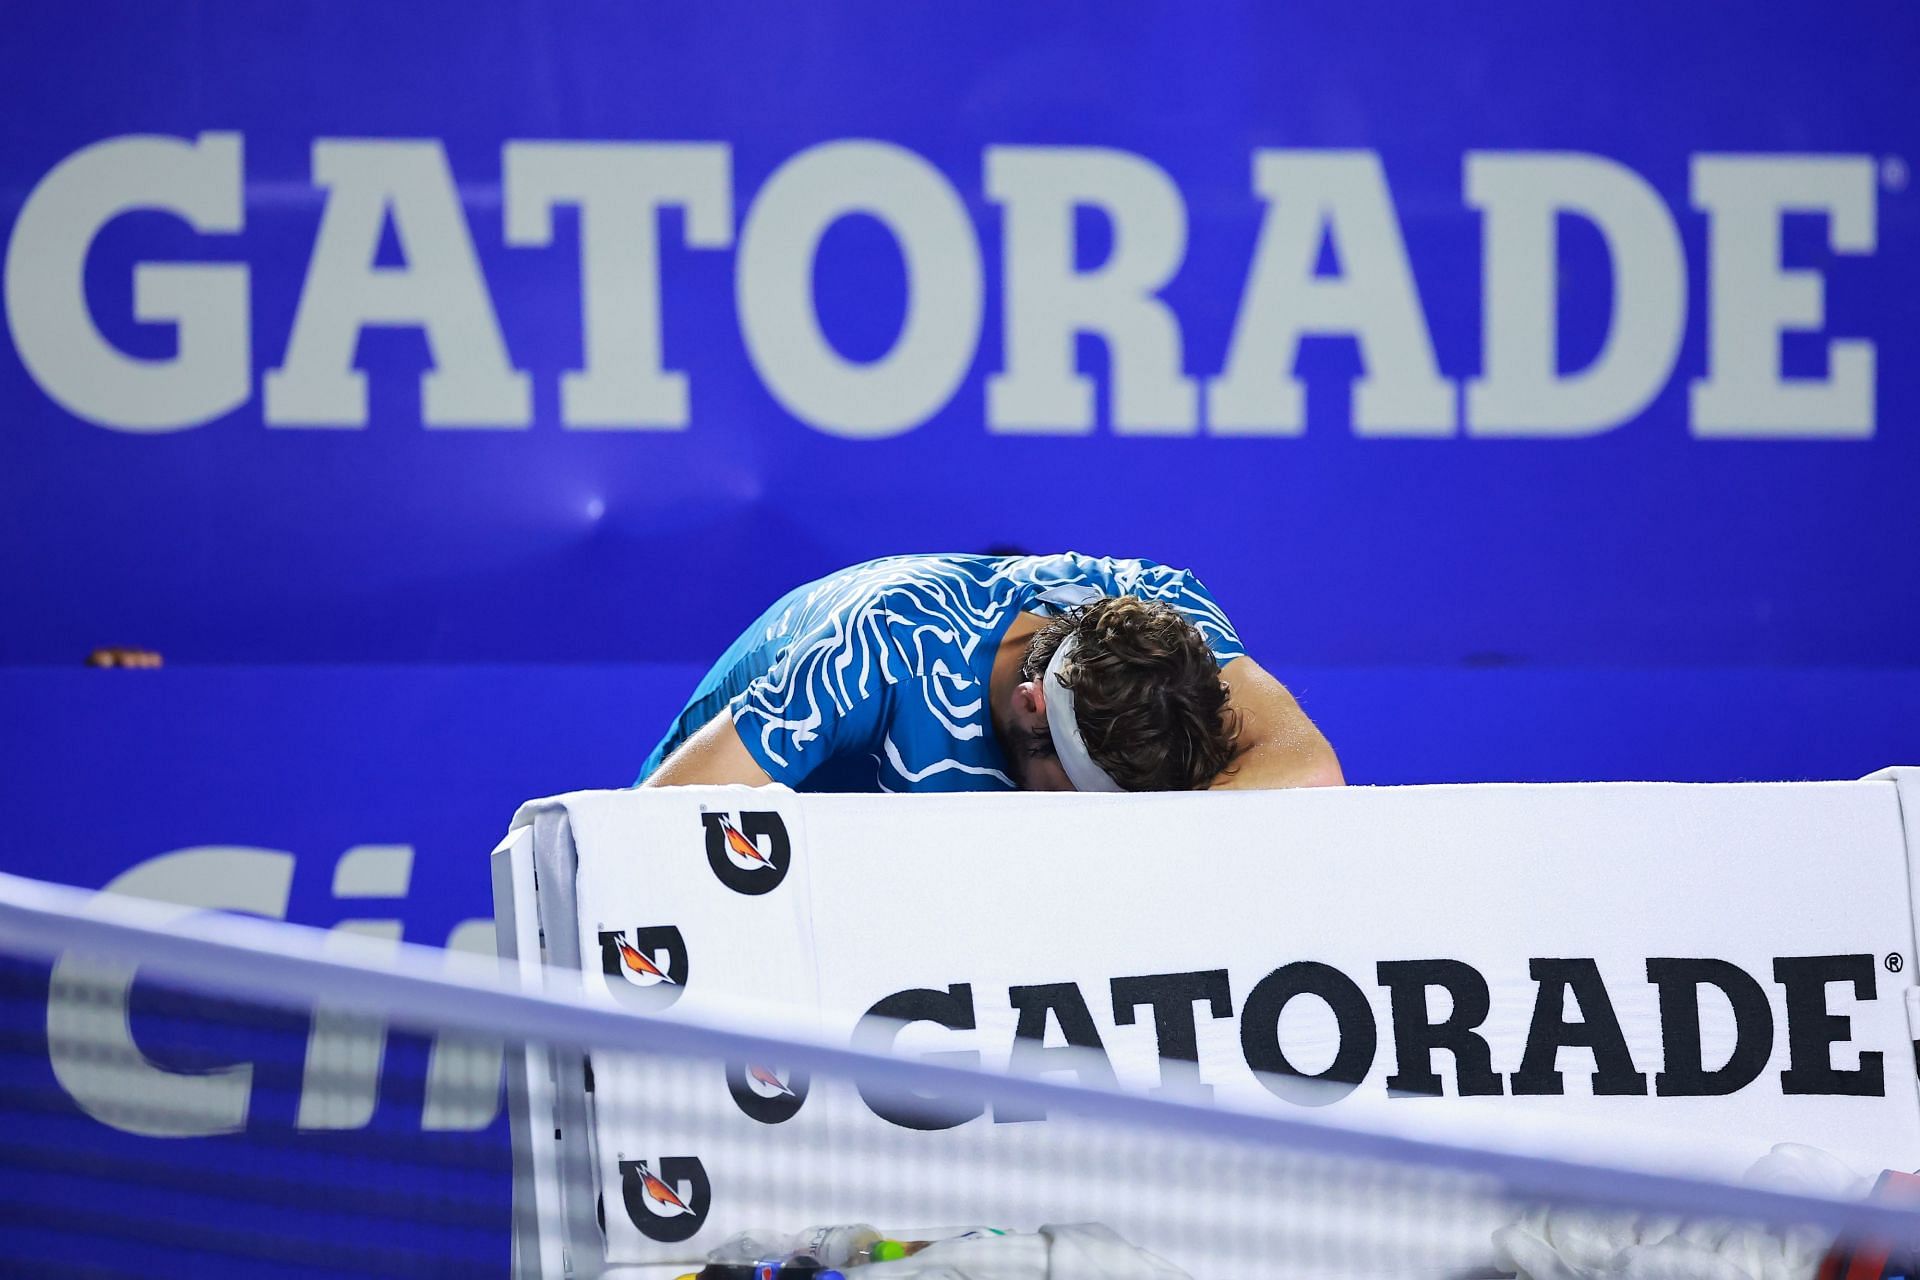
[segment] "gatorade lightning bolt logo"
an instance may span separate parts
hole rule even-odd
[[[625,969],[638,975],[660,981],[672,982],[671,978],[644,955],[629,945],[622,939],[615,939]]]
[[[778,1076],[771,1068],[755,1064],[748,1064],[747,1073],[753,1083],[766,1088],[781,1096],[794,1097],[794,1092]]]
[[[791,862],[791,841],[779,813],[768,811],[741,811],[737,822],[725,813],[711,812],[701,813],[708,862],[716,875],[727,887],[742,894],[757,895],[769,892],[782,882]]]
[[[623,1198],[631,1223],[647,1238],[662,1243],[681,1242],[693,1236],[703,1225],[711,1204],[711,1186],[701,1161],[693,1157],[665,1157],[656,1161],[619,1159]]]
[[[722,815],[720,823],[728,853],[734,856],[749,869],[772,869],[772,862],[733,825]]]
[[[809,1081],[806,1071],[795,1069],[783,1072],[763,1063],[728,1063],[726,1070],[726,1081],[732,1097],[744,1114],[765,1124],[777,1124],[788,1120],[799,1111],[807,1096]]]
[[[677,926],[659,926],[598,931],[603,971],[610,991],[625,1005],[643,1011],[657,1011],[677,1002],[687,982],[689,963],[686,945]]]

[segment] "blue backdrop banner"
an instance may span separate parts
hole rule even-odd
[[[1911,554],[1920,317],[1920,217],[1908,174],[1920,138],[1919,15],[1911,5],[1782,3],[1759,13],[1640,3],[1597,9],[1090,5],[717,10],[684,6],[215,4],[16,4],[0,59],[6,342],[0,345],[0,579],[13,615],[0,661],[68,662],[98,643],[144,643],[188,661],[544,660],[705,661],[781,590],[883,552],[1017,547],[1147,556],[1196,570],[1267,665],[1321,662],[1913,663],[1920,655]]]
[[[1912,757],[1920,674],[1912,509],[1920,459],[1919,9],[1905,3],[1555,6],[1009,4],[801,6],[285,3],[17,0],[0,47],[0,408],[0,774],[19,830],[4,870],[94,887],[128,883],[330,929],[376,925],[414,942],[480,945],[491,913],[484,854],[524,798],[629,781],[708,663],[777,595],[842,565],[897,551],[1078,550],[1189,566],[1326,731],[1355,782],[1846,777]],[[63,1261],[206,1277],[193,1242],[123,1232],[76,1259],[63,1232],[104,1183],[87,1169],[224,1158],[219,1136],[182,1143],[96,1124],[33,1045],[51,996],[44,980],[12,992],[0,1089],[46,1102],[25,1134],[82,1172],[0,1188],[0,1220]],[[303,1128],[300,1062],[247,1122],[297,1166],[435,1141],[393,1058],[357,1129]],[[203,852],[286,872],[286,893],[266,908],[222,899]],[[158,648],[181,671],[52,671],[105,644]],[[505,1217],[490,1210],[471,1234],[476,1257],[505,1259]],[[486,1159],[505,1167],[504,1121],[470,1116]],[[292,1232],[302,1210],[267,1199],[250,1224]],[[415,1247],[427,1236],[400,1224],[368,1245]]]

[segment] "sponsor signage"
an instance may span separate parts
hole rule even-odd
[[[825,26],[803,11],[665,22],[649,9],[539,17],[509,36],[444,2],[354,11],[306,0],[265,11],[231,0],[94,25],[30,0],[0,97],[15,134],[1,159],[0,496],[27,537],[0,539],[0,577],[30,628],[0,636],[0,659],[65,664],[104,644],[139,643],[178,661],[712,661],[760,606],[821,573],[905,548],[1144,554],[1200,573],[1264,662],[1914,665],[1920,659],[1908,546],[1920,365],[1903,356],[1920,290],[1914,11],[1781,0],[1764,25],[1642,0],[1590,14],[1546,6],[1409,22],[1397,8],[1209,5],[1143,25],[1101,11],[996,3],[955,12],[855,7]],[[541,626],[500,627],[501,599],[541,599]]]
[[[1264,1110],[1363,1108],[1374,1119],[1480,1109],[1511,1117],[1534,1112],[1684,1138],[1730,1176],[1778,1142],[1808,1142],[1869,1168],[1898,1165],[1920,1142],[1908,1005],[1914,942],[1904,827],[1893,781],[1844,784],[1466,786],[1207,796],[858,797],[710,789],[577,794],[522,810],[523,859],[567,876],[573,919],[543,916],[547,931],[569,931],[615,999],[677,983],[672,1007],[720,1018],[746,1004],[819,1012],[857,1047]],[[779,1213],[828,1222],[871,1214],[833,1175],[834,1137],[872,1158],[927,1162],[962,1148],[1017,1163],[1047,1150],[1047,1117],[1022,1107],[816,1079],[775,1064],[720,1064],[668,1078],[669,1063],[594,1059],[590,1111],[595,1186],[622,1186],[629,1217],[608,1216],[607,1249],[614,1260],[657,1263]],[[810,1172],[770,1200],[756,1163],[806,1162]],[[750,866],[777,859],[782,880],[763,893],[743,889]],[[1033,1206],[1043,1216],[1104,1211],[1079,1200]],[[554,907],[499,881],[522,913]],[[618,926],[641,907],[673,931]],[[985,1220],[959,1191],[955,1220]]]
[[[1688,264],[1673,209],[1633,166],[1590,152],[1467,149],[1459,158],[1461,204],[1482,220],[1480,377],[1443,376],[1384,163],[1377,149],[1268,148],[1247,156],[1246,216],[1259,218],[1221,370],[1196,378],[1184,367],[1181,316],[1161,296],[1188,255],[1188,200],[1170,173],[1148,156],[1111,146],[983,145],[978,172],[950,176],[908,147],[865,139],[825,139],[783,160],[757,192],[736,192],[730,143],[503,140],[498,153],[501,231],[508,249],[549,249],[558,208],[579,215],[579,366],[560,377],[560,425],[571,429],[676,430],[691,426],[692,376],[663,362],[672,324],[658,278],[661,214],[679,214],[688,248],[732,252],[739,335],[760,382],[793,418],[830,435],[874,440],[917,429],[945,408],[977,357],[986,295],[981,232],[1000,237],[1002,361],[985,383],[985,428],[1007,434],[1085,436],[1096,426],[1094,383],[1077,369],[1075,337],[1098,337],[1113,355],[1112,427],[1127,435],[1279,436],[1305,431],[1306,387],[1292,372],[1303,339],[1336,335],[1355,342],[1367,371],[1353,389],[1351,431],[1372,437],[1570,438],[1604,433],[1635,419],[1669,382],[1688,326]],[[94,241],[111,222],[137,210],[164,213],[215,244],[245,249],[245,137],[214,131],[191,137],[121,135],[82,146],[35,181],[8,241],[5,304],[20,361],[43,393],[85,423],[140,434],[204,426],[252,400],[252,274],[242,261],[136,263],[134,304],[140,320],[173,326],[179,342],[172,358],[131,360],[105,337],[83,286]],[[369,327],[419,329],[433,352],[418,389],[426,428],[528,428],[534,419],[530,375],[507,348],[444,140],[329,137],[312,141],[310,194],[322,211],[284,352],[259,377],[267,427],[367,428],[370,393],[353,355]],[[1816,219],[1829,254],[1870,258],[1879,247],[1880,162],[1872,153],[1693,154],[1682,156],[1689,208],[1704,218],[1707,372],[1690,385],[1685,425],[1701,439],[1867,439],[1875,432],[1876,341],[1827,339],[1825,270],[1782,261],[1785,219]],[[898,337],[874,360],[848,361],[822,330],[816,268],[826,233],[855,215],[878,221],[907,266]],[[1605,317],[1592,362],[1568,370],[1558,351],[1561,223],[1578,222],[1603,245],[1607,271],[1566,286],[1613,294],[1573,301]],[[1082,208],[1107,221],[1115,248],[1098,267],[1081,266],[1071,223]],[[1821,335],[1822,376],[1787,378],[1780,353],[1786,335]],[[977,227],[961,188],[985,194],[998,217]],[[388,227],[405,248],[400,264],[377,260]]]
[[[186,1070],[155,1061],[142,1052],[136,1032],[137,965],[72,954],[54,963],[45,1007],[46,1063],[61,1092],[81,1112],[123,1134],[170,1138],[200,1138],[275,1127],[254,1114],[254,1050],[272,1050],[272,1037],[230,1039],[223,1052],[238,1059],[218,1071]],[[148,857],[110,879],[101,891],[167,903],[182,917],[216,909],[306,923],[290,910],[298,856],[291,851],[234,845],[201,845]],[[389,1030],[380,1020],[341,1014],[320,1007],[311,1016],[292,1127],[301,1132],[361,1131],[378,1125]],[[415,848],[401,844],[360,844],[346,850],[331,863],[332,910],[353,913],[330,926],[330,932],[398,942],[405,936],[404,908],[413,882]],[[499,1090],[474,1087],[500,1075],[502,1048],[456,1036],[440,1036],[432,1042],[420,1105],[405,1121],[421,1132],[487,1131],[500,1113]],[[497,946],[491,919],[477,918],[457,922],[443,944],[452,952],[493,954]],[[90,1138],[95,1145],[107,1144],[105,1134]]]

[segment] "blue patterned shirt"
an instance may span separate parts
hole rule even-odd
[[[642,769],[642,782],[689,736],[725,708],[747,750],[774,781],[805,791],[952,791],[1013,789],[1016,785],[993,729],[987,698],[992,663],[1008,626],[1022,611],[1051,616],[1100,596],[1126,595],[1166,602],[1197,627],[1221,665],[1245,653],[1231,624],[1199,581],[1189,573],[1145,560],[1098,558],[1069,553],[1043,556],[919,555],[878,559],[801,586],[775,603],[720,658]]]

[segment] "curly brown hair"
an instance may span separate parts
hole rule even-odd
[[[1040,681],[1058,648],[1071,635],[1077,640],[1072,657],[1060,674],[1061,683],[1074,693],[1075,718],[1089,754],[1126,791],[1207,789],[1235,755],[1240,717],[1227,705],[1229,694],[1215,658],[1197,629],[1168,604],[1122,596],[1099,600],[1055,618],[1033,636],[1021,667],[1023,680]]]

